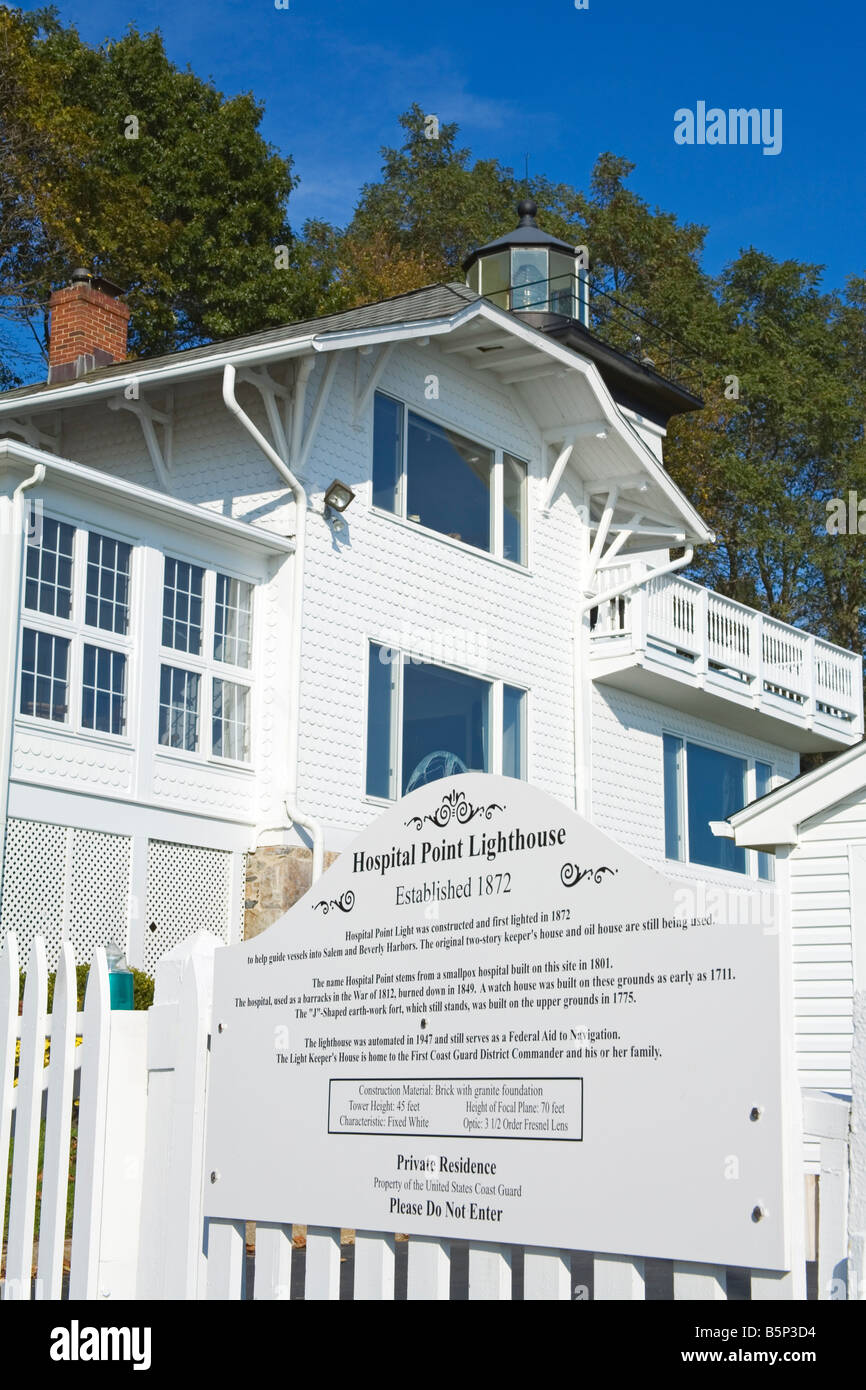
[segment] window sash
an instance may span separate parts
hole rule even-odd
[[[524,461],[505,452],[502,463],[503,479],[503,558],[522,566],[526,566],[526,555],[528,468]]]
[[[755,766],[755,797],[759,798],[769,793],[772,789],[772,766],[756,759]],[[775,856],[765,852],[757,851],[757,873],[759,878],[766,881],[773,881]]]
[[[69,710],[69,672],[71,639],[55,634],[25,627],[22,634],[22,654],[19,710],[21,714],[61,723],[67,723]]]
[[[466,770],[488,770],[497,763],[503,774],[523,778],[527,775],[528,692],[484,676],[427,661],[418,661],[381,643],[370,641],[368,645],[367,701],[364,785],[366,796],[378,800],[393,800],[406,791],[419,762],[407,747],[407,706],[411,710],[413,691],[406,695],[406,674],[410,672],[410,686],[419,684],[418,669],[442,674],[443,691],[447,691],[447,679],[477,683],[476,693],[481,696],[480,723],[472,729],[469,762],[481,764]],[[453,752],[452,748],[430,748],[427,752]],[[494,718],[499,732],[495,737]],[[439,707],[446,709],[445,699]]]
[[[24,606],[27,610],[63,619],[71,618],[72,611],[73,573],[73,558],[75,526],[43,515],[40,528],[32,541],[28,542],[26,550]]]
[[[250,720],[249,715],[249,687],[215,677],[212,682],[212,755],[238,761],[249,761]]]
[[[746,851],[727,838],[713,836],[709,826],[709,820],[723,820],[747,803],[747,760],[725,752],[689,742],[686,746],[686,789],[689,854],[690,862],[745,874],[747,870]],[[708,798],[710,802],[710,814],[706,815]]]
[[[159,745],[196,753],[199,745],[199,707],[200,673],[162,664],[160,678],[159,727]]]
[[[503,685],[503,696],[502,775],[524,780],[526,776],[526,692],[516,687]]]
[[[667,858],[683,862],[686,858],[685,839],[683,780],[683,740],[666,732],[663,736],[663,772],[665,819],[665,853]]]
[[[402,515],[402,499],[404,464],[405,409],[402,403],[380,392],[376,392],[374,398],[372,484],[372,504],[393,514]]]
[[[406,507],[409,518],[430,529],[487,553],[493,553],[495,532],[494,451],[416,413],[408,411],[405,472],[406,484]],[[441,455],[439,468],[433,473],[430,459],[437,453]]]
[[[83,728],[122,736],[126,731],[126,682],[127,660],[125,653],[85,643],[83,649],[82,694],[81,720]]]
[[[129,623],[129,586],[131,546],[114,538],[91,530],[88,534],[84,622],[87,626],[96,627],[123,636],[127,634]]]
[[[251,659],[252,631],[252,584],[217,571],[215,587],[213,654],[214,660],[239,667],[249,668]]]
[[[402,753],[401,786],[404,794],[427,781],[456,772],[490,770],[491,681],[426,662],[403,664],[403,677],[401,735]],[[449,709],[451,697],[455,708]],[[416,746],[420,733],[421,747]]]
[[[514,455],[464,435],[444,423],[409,409],[405,403],[377,390],[373,404],[373,442],[371,499],[373,507],[444,537],[461,543],[478,552],[525,567],[528,563],[528,463]],[[432,498],[425,503],[423,491],[419,499],[420,474],[413,475],[413,438],[420,429],[447,442],[486,485],[489,492],[489,518],[480,519],[480,510],[476,504],[475,524],[478,535],[465,536],[466,518],[459,510],[450,518],[447,508],[453,505],[457,490],[437,477]],[[435,518],[439,506],[448,524]]]
[[[771,788],[773,771],[770,764],[690,741],[666,732],[663,737],[665,835],[665,857],[771,881],[773,877],[773,856],[745,850],[726,837],[714,837],[709,829],[709,820],[725,820],[754,797],[765,794]]]
[[[164,567],[162,641],[163,647],[197,655],[201,654],[204,616],[204,568],[169,556],[164,557]]]
[[[397,757],[396,734],[398,720],[396,710],[399,674],[399,655],[382,644],[370,643],[368,654],[367,723],[365,786],[367,796],[393,800],[397,771]]]

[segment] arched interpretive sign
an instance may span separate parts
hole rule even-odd
[[[285,917],[256,939],[216,954],[205,1204],[208,1216],[352,1227],[777,1269],[786,1268],[778,935],[766,922],[723,921],[689,906],[682,892],[562,804],[519,781],[471,773],[426,785],[383,813]]]

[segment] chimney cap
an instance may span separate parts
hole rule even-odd
[[[89,284],[96,290],[114,298],[119,298],[123,296],[124,292],[122,288],[110,280],[83,267],[77,267],[71,274],[71,285]]]

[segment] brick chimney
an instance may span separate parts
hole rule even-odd
[[[51,313],[48,382],[76,379],[97,368],[126,358],[129,309],[120,299],[122,290],[105,279],[91,275],[87,270],[80,268],[73,271],[70,286],[54,291],[49,302]]]

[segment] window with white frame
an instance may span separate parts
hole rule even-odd
[[[127,728],[127,680],[129,656],[129,590],[132,547],[129,543],[96,531],[88,531],[60,519],[44,515],[31,532],[26,549],[21,640],[21,655],[18,712],[23,716],[64,725],[77,731],[124,736]]]
[[[25,627],[22,637],[21,713],[64,723],[67,719],[69,702],[69,663],[70,639]]]
[[[89,532],[88,537],[85,612],[86,624],[123,635],[127,634],[129,623],[129,573],[131,548],[128,544],[95,532]]]
[[[526,777],[526,690],[445,666],[418,660],[373,641],[369,645],[366,775],[367,796],[392,800],[438,778],[470,771],[497,772],[519,778]]]
[[[33,611],[61,618],[71,617],[72,599],[73,550],[75,535],[75,527],[51,517],[42,517],[41,530],[28,544],[26,559],[25,606]]]
[[[373,506],[487,553],[523,566],[527,565],[527,463],[500,449],[479,443],[421,415],[384,393],[374,393],[373,483],[372,496]]]
[[[252,603],[252,585],[218,572],[216,579],[214,641],[214,658],[237,666],[248,667],[250,663]]]
[[[771,790],[773,770],[770,764],[721,751],[671,733],[663,733],[663,774],[665,825],[665,854],[668,859],[694,863],[771,880],[773,876],[773,861],[770,855],[746,850],[736,845],[733,839],[713,834],[709,822],[723,821],[756,797]]]
[[[164,564],[162,646],[171,648],[195,655],[200,655],[202,643],[203,594],[205,571],[202,567],[166,556]]]
[[[162,620],[162,656],[160,672],[158,738],[160,746],[189,753],[242,762],[250,761],[251,679],[253,583],[167,555],[164,561]]]
[[[119,735],[125,733],[126,721],[126,657],[124,653],[85,643],[83,647],[82,698],[82,727]]]

